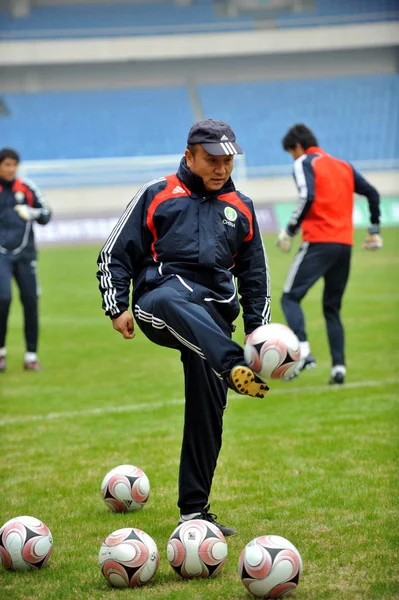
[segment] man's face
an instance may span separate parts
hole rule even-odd
[[[196,144],[194,155],[187,148],[185,154],[187,165],[191,171],[202,178],[207,191],[219,191],[228,180],[232,172],[234,164],[234,159],[233,155],[215,156],[208,154],[200,144]]]
[[[0,177],[7,181],[11,181],[15,178],[18,166],[18,162],[12,158],[5,158],[0,164]]]
[[[289,154],[290,153],[294,160],[298,159],[301,156],[305,153],[304,149],[301,144],[297,143],[294,149],[288,149]]]

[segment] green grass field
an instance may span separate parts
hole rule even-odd
[[[16,293],[9,325],[7,373],[0,375],[0,524],[17,515],[37,516],[49,526],[54,536],[54,552],[46,569],[26,574],[0,570],[0,598],[10,600],[92,600],[121,598],[213,600],[249,598],[237,575],[237,560],[244,545],[260,534],[279,534],[291,540],[301,552],[305,571],[295,596],[298,600],[347,599],[393,599],[399,597],[398,554],[398,398],[399,230],[384,230],[384,250],[368,254],[359,248],[364,232],[358,232],[350,283],[345,297],[343,315],[346,326],[348,367],[347,383],[341,390],[327,387],[330,366],[321,307],[321,283],[314,288],[304,302],[312,350],[318,359],[318,368],[289,383],[275,382],[267,398],[261,401],[231,394],[225,418],[224,443],[214,481],[211,503],[221,522],[237,526],[240,535],[228,540],[229,558],[224,570],[215,580],[181,581],[166,561],[166,543],[177,522],[177,478],[183,415],[183,384],[179,354],[150,344],[139,331],[134,341],[123,340],[102,314],[95,276],[98,247],[89,246],[43,249],[40,254],[41,304],[41,358],[45,369],[41,374],[22,372],[23,350],[20,307]],[[151,584],[139,590],[116,591],[108,586],[96,563],[100,544],[111,531],[128,526],[144,529],[156,540],[161,556],[160,568]],[[110,467],[129,462],[145,469],[153,489],[147,506],[137,514],[117,515],[108,511],[100,495],[101,480]],[[291,258],[281,254],[274,246],[275,236],[265,238],[272,275],[273,321],[283,321],[278,299]],[[235,339],[242,341],[243,333],[240,322]]]

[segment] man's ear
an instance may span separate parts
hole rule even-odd
[[[193,159],[193,158],[192,154],[188,148],[185,151],[185,156],[188,168],[189,167],[190,167],[192,163]]]

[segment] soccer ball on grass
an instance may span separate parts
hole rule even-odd
[[[51,533],[49,529],[43,522],[36,518],[29,516],[19,516],[8,521],[0,528],[0,563],[7,569],[18,571],[27,571],[41,568],[46,565],[53,550],[53,541]]]
[[[101,547],[99,553],[98,562],[104,576],[113,587],[121,588],[136,587],[143,586],[151,580],[157,571],[159,564],[159,553],[155,542],[147,533],[135,528],[124,528],[115,531],[106,538]]]
[[[224,536],[218,527],[211,523],[200,519],[193,519],[181,524],[174,530],[169,539],[167,546],[167,556],[170,564],[175,571],[184,579],[202,578],[213,577],[220,572],[227,560],[227,545]]]
[[[253,596],[266,599],[273,598],[280,598],[287,595],[297,587],[302,571],[302,559],[296,547],[286,539],[280,536],[272,535],[268,535],[255,538],[245,546],[240,556],[238,568],[240,577],[245,587]]]
[[[103,479],[101,486],[101,495],[111,511],[120,513],[137,511],[143,507],[149,498],[150,490],[150,485],[147,475],[139,468],[132,465],[119,465],[108,472]]]

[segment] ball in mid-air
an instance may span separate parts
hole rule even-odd
[[[272,323],[267,325],[263,325],[254,330],[247,338],[244,348],[244,356],[247,364],[264,380],[275,379],[284,379],[292,375],[298,367],[300,359],[300,344],[298,338],[290,328],[285,325],[277,323]]]

